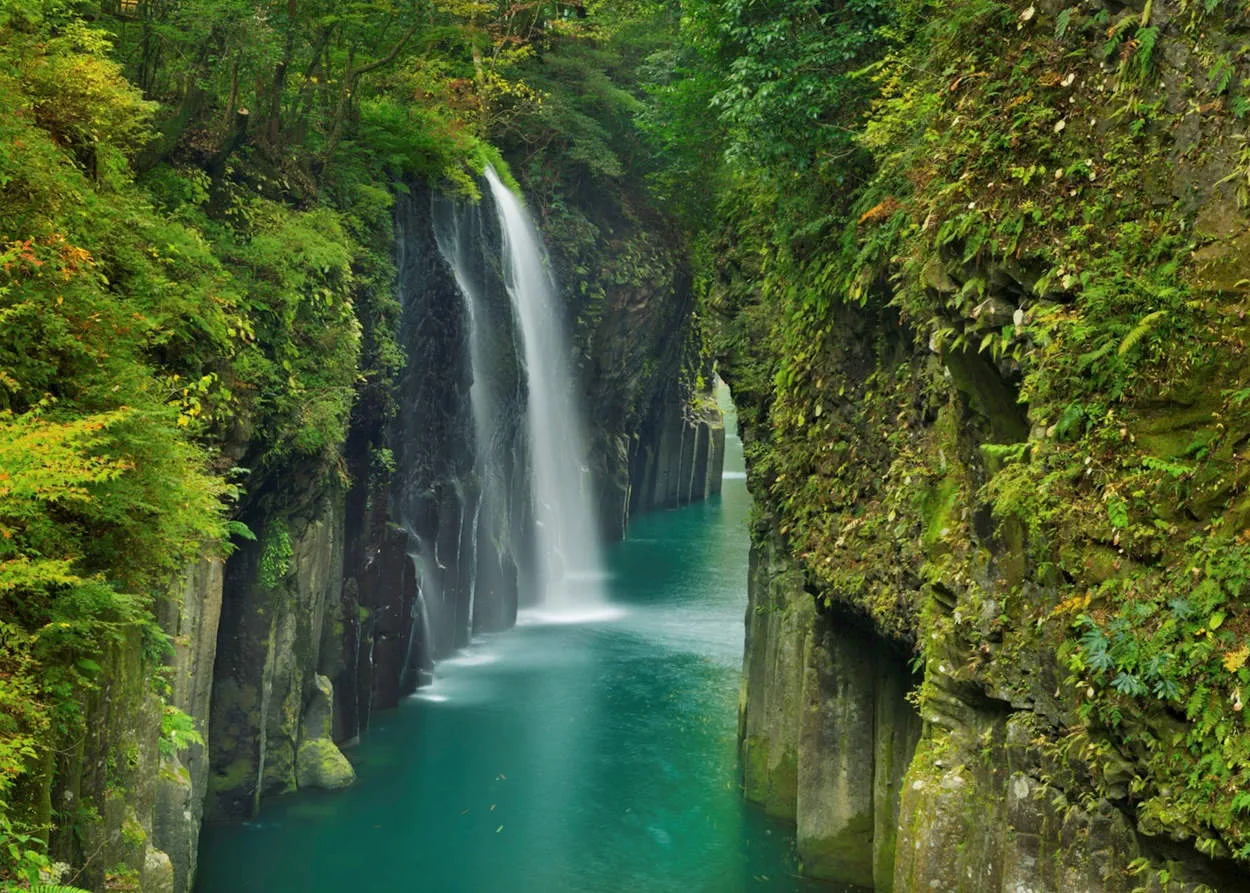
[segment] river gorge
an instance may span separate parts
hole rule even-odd
[[[1243,0],[229,0],[0,0],[0,892],[223,893],[414,889],[442,893],[854,891],[885,893],[1238,893],[1250,886],[1250,334],[1250,6]]]

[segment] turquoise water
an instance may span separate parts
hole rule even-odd
[[[697,506],[637,518],[627,541],[608,550],[608,589],[617,617],[585,624],[547,624],[524,617],[516,630],[478,640],[458,657],[439,664],[435,684],[382,715],[350,756],[359,772],[358,785],[338,795],[301,795],[266,805],[258,822],[204,830],[199,893],[319,893],[409,891],[440,893],[640,893],[831,890],[796,877],[791,830],[742,802],[735,742],[747,568],[749,499],[741,473],[740,446],[733,437],[724,494]]]

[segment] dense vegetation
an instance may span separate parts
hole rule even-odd
[[[93,818],[51,799],[54,781],[72,760],[110,649],[140,637],[153,689],[160,691],[168,638],[154,621],[154,607],[198,554],[229,551],[229,537],[256,535],[231,519],[289,469],[326,478],[345,475],[341,451],[354,404],[386,409],[390,385],[402,360],[395,342],[390,208],[395,194],[417,180],[470,197],[486,163],[509,171],[487,136],[503,144],[520,133],[566,140],[565,164],[619,176],[602,123],[571,108],[569,122],[551,124],[549,107],[561,97],[521,79],[557,41],[593,46],[589,27],[569,4],[399,3],[97,2],[0,2],[0,532],[0,875],[0,879],[37,878],[51,827],[70,829]],[[167,707],[164,747],[179,748],[196,736],[178,712]],[[584,80],[597,62],[568,56]]]
[[[900,2],[688,3],[684,23],[686,80],[660,87],[652,116],[665,147],[693,169],[696,149],[681,137],[707,128],[690,97],[706,97],[716,111],[721,163],[700,176],[719,184],[720,225],[701,229],[705,305],[719,321],[718,349],[754,440],[747,449],[763,514],[817,584],[825,606],[861,615],[928,665],[922,712],[939,685],[974,685],[1014,704],[1036,704],[1056,783],[1120,802],[1146,832],[1187,840],[1209,855],[1250,858],[1245,791],[1250,764],[1244,731],[1248,562],[1242,446],[1247,424],[1239,330],[1246,274],[1229,242],[1243,229],[1245,156],[1238,130],[1248,108],[1236,55],[1247,15],[1239,3],[1007,3],[990,0],[947,4]],[[1064,681],[1054,693],[1039,686],[1052,672]]]
[[[759,512],[804,564],[826,603],[858,612],[925,662],[955,640],[986,658],[950,671],[962,680],[1036,699],[1018,665],[1051,656],[1065,682],[1043,738],[1095,792],[1118,792],[1144,826],[1239,860],[1250,859],[1250,754],[1241,705],[1249,681],[1247,504],[1240,458],[1250,424],[1239,331],[1249,271],[1219,246],[1245,229],[1247,99],[1238,62],[1246,14],[1236,2],[1014,4],[993,0],[688,0],[682,3],[269,2],[0,0],[0,772],[1,877],[38,866],[49,823],[66,824],[46,796],[59,748],[74,738],[109,640],[140,627],[154,671],[166,646],[150,611],[187,561],[204,550],[225,550],[237,502],[292,464],[342,475],[338,452],[357,401],[382,405],[397,365],[390,266],[391,196],[417,178],[469,196],[488,162],[525,180],[568,275],[582,279],[582,322],[596,314],[607,281],[651,282],[661,248],[644,233],[617,246],[612,267],[595,248],[617,216],[652,219],[649,232],[678,233],[695,264],[699,311],[741,404]],[[585,211],[598,191],[624,196],[597,215]]]

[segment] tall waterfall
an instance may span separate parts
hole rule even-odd
[[[544,610],[558,614],[574,614],[603,602],[602,575],[597,518],[593,503],[580,404],[569,369],[569,344],[557,309],[556,290],[536,228],[516,196],[505,186],[492,168],[486,170],[503,237],[504,279],[520,328],[528,393],[527,425],[532,466],[531,485],[538,547],[540,603]]]

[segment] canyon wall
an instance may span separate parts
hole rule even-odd
[[[914,32],[932,69],[911,68],[868,113],[877,168],[848,225],[858,254],[839,295],[779,309],[750,250],[727,247],[716,285],[720,363],[741,411],[750,483],[758,508],[741,729],[747,795],[796,823],[802,868],[813,875],[898,891],[1240,890],[1247,885],[1241,811],[1246,553],[1244,354],[1245,231],[1244,157],[1234,155],[1240,94],[1211,80],[1210,66],[1247,32],[1245,12],[1207,5],[1044,2],[1015,9],[994,2],[934,11]]]

